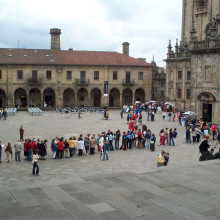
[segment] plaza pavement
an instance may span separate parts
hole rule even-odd
[[[6,163],[6,156],[4,152],[0,166],[0,220],[5,219],[102,219],[203,219],[219,219],[220,213],[220,179],[219,174],[220,160],[199,162],[198,144],[186,145],[184,141],[184,128],[180,127],[178,122],[164,122],[161,115],[156,115],[155,122],[146,122],[146,113],[144,113],[143,121],[156,135],[158,144],[159,138],[158,134],[161,128],[178,128],[177,146],[156,147],[155,153],[144,149],[135,149],[124,151],[114,151],[109,153],[109,161],[101,161],[98,154],[93,156],[75,157],[70,159],[52,160],[51,152],[48,148],[48,160],[39,162],[40,170],[40,176],[31,176],[32,167],[31,163],[26,161]],[[4,145],[11,140],[12,144],[20,136],[18,131],[20,124],[24,126],[25,138],[32,137],[51,140],[55,136],[69,137],[74,135],[100,133],[109,129],[114,130],[119,129],[123,131],[127,129],[126,118],[120,120],[120,110],[111,110],[110,115],[110,120],[101,120],[99,114],[83,114],[83,118],[79,121],[77,115],[72,115],[67,119],[54,111],[46,111],[43,116],[31,116],[26,112],[18,112],[16,116],[11,116],[5,121],[0,120],[0,138]],[[156,156],[163,148],[170,153],[170,159],[168,167],[156,168]]]

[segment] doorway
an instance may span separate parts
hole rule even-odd
[[[203,115],[203,120],[209,122],[213,121],[212,120],[212,104],[207,104],[203,103],[203,109],[202,107]]]

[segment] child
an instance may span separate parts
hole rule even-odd
[[[35,175],[35,168],[37,168],[36,173],[36,175],[40,176],[39,175],[39,170],[38,161],[39,157],[37,153],[35,152],[34,151],[33,156],[32,162],[33,166],[32,175]]]
[[[164,166],[167,166],[169,159],[169,153],[167,152],[164,157],[165,163],[164,161]]]

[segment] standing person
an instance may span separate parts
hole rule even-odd
[[[78,119],[79,119],[83,118],[81,116],[81,110],[79,108],[78,113]]]
[[[81,136],[78,140],[78,146],[79,156],[82,156],[83,154],[84,146],[84,142]]]
[[[65,139],[64,144],[64,154],[65,158],[70,158],[69,148],[69,144],[67,140],[68,139]]]
[[[12,153],[11,143],[9,142],[5,150],[6,155],[7,153],[7,159],[9,164],[11,161],[12,154],[13,152]]]
[[[72,137],[70,137],[68,141],[69,147],[69,151],[70,159],[73,155],[74,147],[74,142]]]
[[[99,145],[100,134],[99,133],[96,137],[96,141],[97,149],[100,153],[101,149]]]
[[[164,140],[165,136],[164,129],[161,129],[160,134],[159,132],[160,140],[160,144],[158,145],[164,145]]]
[[[145,135],[146,140],[145,147],[147,149],[151,148],[150,147],[150,141],[151,133],[149,129],[148,129]]]
[[[155,149],[156,138],[154,134],[152,134],[150,138],[150,147],[151,151],[154,151]]]
[[[162,115],[164,122],[166,117],[166,112],[163,112]]]
[[[193,144],[195,144],[196,140],[196,132],[194,126],[192,129],[192,134]]]
[[[189,142],[191,145],[191,132],[189,127],[187,127],[186,134],[186,144]]]
[[[220,145],[220,132],[218,132],[216,144],[215,144],[214,148],[216,148],[219,143]]]
[[[115,134],[115,150],[119,150],[119,142],[121,134],[120,135],[120,130],[117,130]]]
[[[3,148],[0,140],[0,163],[2,163],[1,158],[2,154],[2,150]]]
[[[216,132],[217,128],[215,124],[212,126],[212,130],[213,140],[215,140]]]
[[[169,132],[167,127],[164,132],[165,136],[164,139],[164,146],[166,143],[165,142],[167,142],[168,145],[168,138]]]
[[[78,147],[78,141],[76,137],[74,135],[73,139],[74,145],[73,152],[73,156],[76,155]]]
[[[172,129],[172,127],[169,132],[169,146],[171,146],[171,141],[174,147],[175,146],[174,137]]]
[[[109,149],[108,145],[104,139],[103,150],[103,161],[105,160],[105,156],[107,161],[109,159],[108,154]]]
[[[113,134],[114,133],[110,132],[109,137],[109,146],[111,151],[115,150],[113,148]]]
[[[196,139],[197,143],[200,142],[201,129],[197,126],[195,129]]]
[[[17,143],[16,141],[14,146],[15,150],[15,160],[20,162],[21,161],[20,154],[21,156],[22,145],[20,141],[18,139]]]
[[[92,136],[90,140],[90,155],[94,155],[95,148],[96,142],[93,136]]]
[[[32,148],[31,139],[28,139],[27,143],[28,155],[28,161],[32,161],[33,149]]]
[[[130,113],[128,113],[127,116],[127,125],[129,123],[130,117]]]
[[[20,136],[20,141],[24,141],[24,130],[22,125],[21,125],[19,130]]]
[[[171,122],[171,116],[172,116],[171,112],[168,112],[168,122]]]
[[[38,161],[39,157],[37,153],[36,154],[36,150],[33,155],[32,165],[33,163],[32,175],[35,175],[35,169],[38,169],[36,171],[36,175],[40,176],[39,175],[39,170]]]
[[[51,147],[53,154],[53,159],[56,159],[57,151],[57,146],[55,142],[55,139],[52,139],[51,146]]]
[[[28,160],[28,154],[27,141],[29,140],[25,139],[24,144],[24,148],[23,146],[25,160]]]
[[[89,137],[85,137],[84,139],[84,143],[86,154],[88,154],[90,145],[89,141]]]
[[[60,138],[60,140],[57,144],[57,158],[62,159],[63,156],[64,146],[63,138]]]
[[[120,113],[121,117],[122,120],[123,117],[123,108]]]
[[[143,132],[142,134],[141,129],[139,129],[137,133],[138,144],[138,148],[141,149],[142,149],[143,145]]]

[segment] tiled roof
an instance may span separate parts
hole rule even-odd
[[[0,48],[0,64],[19,64],[26,65],[24,64],[37,65],[69,65],[104,66],[128,66],[145,67],[149,67],[153,65],[117,52],[109,52],[91,51],[57,50],[28,49],[10,49]]]

